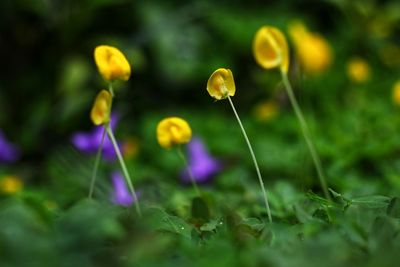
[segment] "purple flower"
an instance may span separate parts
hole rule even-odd
[[[92,131],[87,133],[85,132],[78,132],[72,136],[72,142],[75,147],[79,150],[85,153],[89,154],[93,154],[97,153],[99,147],[100,147],[102,136],[104,130],[104,126],[96,126]],[[102,154],[105,159],[110,160],[116,159],[116,154],[113,146],[111,141],[106,133],[103,145]],[[110,120],[110,125],[113,131],[115,130],[118,120],[118,116],[113,113]]]
[[[206,149],[205,145],[201,139],[194,137],[188,145],[188,154],[189,160],[188,164],[196,182],[202,183],[207,181],[222,168],[221,163],[210,155]],[[181,176],[184,182],[190,182],[190,177],[187,170],[184,170]]]
[[[134,198],[133,197],[129,191],[125,182],[125,180],[123,176],[118,172],[113,172],[111,178],[112,176],[113,190],[112,197],[111,201],[116,205],[129,206],[134,202]]]
[[[14,162],[19,159],[20,153],[16,146],[6,140],[4,135],[0,129],[0,162],[9,163]]]

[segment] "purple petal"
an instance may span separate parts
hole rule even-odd
[[[189,162],[188,164],[196,182],[201,182],[199,183],[207,182],[215,174],[220,171],[222,167],[220,162],[212,157],[207,151],[205,146],[201,139],[197,138],[193,138],[191,142],[188,145],[188,152]],[[190,182],[190,177],[188,171],[184,170],[182,174],[182,180],[185,182]]]
[[[112,181],[114,190],[113,191],[112,198],[112,202],[117,205],[128,206],[130,206],[134,201],[133,197],[130,193],[127,187],[123,176],[118,172],[114,172],[112,175]]]
[[[74,146],[79,150],[86,153],[91,153],[96,150],[96,148],[93,144],[93,139],[91,135],[86,133],[79,132],[73,135],[71,140]]]
[[[15,145],[11,143],[6,140],[4,135],[0,130],[0,162],[11,163],[11,162],[15,162],[20,157],[20,153],[18,149]]]
[[[117,113],[113,112],[111,115],[110,120],[110,126],[113,131],[115,131],[117,125],[119,121],[119,115]]]
[[[101,144],[102,139],[104,131],[104,126],[96,126],[91,132],[85,133],[79,132],[72,136],[72,141],[73,145],[79,150],[84,153],[91,154],[97,153],[98,150]],[[104,159],[109,160],[107,161],[112,161],[116,159],[116,154],[113,145],[106,132],[104,139],[102,154]],[[110,126],[114,132],[117,125],[119,118],[116,113],[111,113]],[[120,147],[122,146],[119,144],[117,145]]]

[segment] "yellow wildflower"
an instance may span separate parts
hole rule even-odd
[[[393,87],[392,91],[392,95],[393,101],[396,105],[400,105],[400,80],[397,80]]]
[[[269,100],[265,100],[260,103],[255,107],[254,112],[255,117],[260,121],[268,121],[272,119],[277,116],[278,110],[278,106],[275,101]]]
[[[310,32],[303,23],[299,21],[295,21],[289,25],[289,33],[294,43],[294,46],[300,63],[304,69],[305,73],[312,74],[318,74],[323,72],[328,69],[332,62],[332,51],[330,46],[326,39],[319,34],[318,33]]]
[[[170,117],[164,119],[160,121],[157,127],[157,140],[161,147],[166,148],[170,148],[174,145],[187,143],[191,140],[192,133],[191,129],[189,125],[184,119],[177,117]]]
[[[355,57],[350,60],[347,65],[347,74],[350,80],[355,81],[353,82],[361,83],[367,81],[370,77],[370,68],[368,64],[364,59]]]
[[[116,48],[111,46],[102,45],[95,48],[94,55],[95,61],[99,71],[105,80],[110,81],[114,80],[119,79],[126,81],[129,79],[131,72],[131,68],[129,63],[124,55],[121,51]]]
[[[99,125],[107,123],[110,121],[110,113],[112,98],[111,94],[106,90],[102,90],[97,96],[93,105],[91,112],[91,118],[92,122],[96,125]]]
[[[288,72],[289,64],[289,51],[286,39],[282,32],[278,29],[274,27],[267,26],[263,26],[257,31],[255,36],[253,40],[253,54],[257,63],[262,67],[266,69],[272,69],[270,68],[280,67],[281,70],[286,73]]]
[[[6,176],[0,180],[0,191],[5,194],[14,194],[22,190],[23,186],[23,182],[22,181],[19,177],[11,175],[7,176]]]
[[[234,96],[236,90],[233,75],[230,69],[229,69],[220,68],[213,72],[213,73],[208,80],[207,85],[207,90],[211,97],[216,98],[214,99],[220,100],[228,97],[229,96]]]

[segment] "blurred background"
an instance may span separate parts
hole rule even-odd
[[[297,124],[276,70],[264,71],[254,61],[251,48],[254,32],[264,24],[276,26],[286,34],[291,48],[290,76],[301,105],[305,112],[330,180],[339,187],[346,180],[371,178],[399,184],[398,172],[400,165],[398,158],[400,143],[397,137],[399,125],[399,111],[392,90],[399,77],[400,59],[399,30],[400,4],[395,1],[298,1],[294,0],[276,1],[166,1],[90,0],[81,1],[7,0],[1,2],[1,26],[0,51],[3,62],[0,74],[0,128],[6,140],[16,146],[19,152],[15,160],[0,164],[0,173],[17,175],[29,186],[48,186],[50,180],[60,180],[59,175],[68,176],[69,169],[54,173],[54,165],[63,165],[61,157],[74,161],[65,154],[77,152],[71,143],[71,136],[78,131],[89,131],[92,127],[89,114],[95,94],[108,85],[97,72],[93,57],[93,50],[97,45],[106,44],[118,47],[126,54],[133,68],[130,82],[116,84],[117,96],[114,108],[120,119],[117,135],[122,141],[130,141],[138,165],[145,165],[143,175],[157,176],[159,171],[173,173],[179,163],[170,164],[156,143],[155,126],[160,119],[172,115],[184,117],[192,126],[195,135],[202,137],[213,153],[225,159],[228,165],[242,159],[251,167],[242,138],[228,104],[223,101],[215,102],[208,95],[205,89],[208,77],[216,68],[224,67],[232,69],[237,87],[237,93],[234,100],[252,139],[267,180],[291,179],[305,188],[312,186],[313,167]],[[305,30],[316,39],[307,43],[300,32]],[[92,158],[83,157],[82,162],[90,168]]]
[[[155,131],[158,121],[169,116],[180,116],[189,122],[195,136],[201,139],[207,151],[221,163],[222,168],[203,188],[214,194],[212,203],[224,202],[226,197],[243,214],[258,214],[263,209],[262,202],[248,210],[247,204],[259,199],[259,190],[252,163],[236,120],[227,101],[214,101],[206,91],[207,80],[214,70],[221,67],[230,68],[234,75],[237,90],[233,100],[247,130],[259,162],[267,188],[271,189],[271,202],[276,217],[286,216],[280,205],[299,192],[321,192],[315,171],[296,118],[286,95],[277,70],[266,71],[257,65],[252,55],[252,42],[255,32],[263,25],[275,26],[285,33],[290,47],[290,79],[311,131],[331,188],[348,196],[376,194],[399,195],[400,188],[400,2],[395,0],[294,0],[200,1],[66,0],[2,0],[0,4],[0,66],[0,183],[2,208],[15,196],[28,201],[30,206],[39,211],[44,221],[52,221],[48,211],[62,211],[87,196],[95,155],[74,145],[74,136],[81,134],[90,139],[94,129],[89,115],[95,96],[108,85],[98,73],[93,57],[94,47],[104,44],[119,47],[133,67],[130,81],[115,83],[116,98],[112,108],[118,118],[115,134],[121,145],[135,184],[141,193],[144,203],[162,203],[175,214],[185,217],[187,213],[188,189],[181,182],[182,163],[174,152],[162,149],[157,143]],[[108,202],[112,189],[110,173],[119,169],[118,162],[105,159],[101,164],[95,197]],[[110,225],[102,215],[93,213],[89,219],[103,217],[106,233],[119,237],[119,225]],[[33,218],[20,210],[10,217],[22,223],[21,229],[36,227],[22,222]],[[81,216],[85,209],[71,211],[66,220]],[[41,239],[43,247],[24,252],[34,254],[50,244]],[[9,225],[8,217],[2,217],[0,225]],[[61,224],[58,234],[71,230]],[[81,261],[78,254],[70,262]],[[28,237],[35,241],[36,233]]]

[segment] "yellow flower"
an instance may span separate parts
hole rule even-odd
[[[275,102],[275,101],[270,100],[266,100],[264,101],[263,101],[257,105],[256,106],[254,110],[254,114],[259,121],[268,121],[272,119],[277,115],[279,110],[278,106]]]
[[[191,129],[188,123],[183,119],[176,117],[170,117],[164,119],[160,121],[157,127],[157,136],[158,142],[162,148],[170,148],[174,145],[187,143],[191,140],[192,133]]]
[[[4,178],[0,180],[0,190],[2,193],[9,194],[14,194],[22,190],[23,186],[23,182],[22,181],[19,177],[10,175],[9,176],[5,176]]]
[[[103,45],[95,47],[94,54],[95,61],[99,71],[105,80],[110,81],[114,80],[119,79],[126,81],[129,79],[131,72],[131,68],[126,58],[122,52],[116,48],[110,46]]]
[[[400,80],[397,80],[393,87],[392,91],[392,95],[393,101],[396,105],[400,105]]]
[[[368,64],[364,59],[360,58],[353,58],[348,62],[347,67],[347,74],[350,79],[351,80],[355,82],[360,83],[367,81],[370,77],[370,68]]]
[[[294,43],[295,49],[300,63],[304,69],[305,73],[312,74],[318,74],[323,72],[328,69],[332,62],[332,51],[330,46],[326,39],[317,33],[310,32],[303,23],[299,21],[295,21],[289,25],[289,33]]]
[[[96,125],[99,125],[107,123],[110,121],[110,113],[112,98],[111,94],[106,90],[102,90],[97,96],[93,105],[91,112],[91,118],[92,122]]]
[[[286,73],[288,72],[289,64],[289,51],[286,39],[282,32],[278,29],[274,27],[267,26],[263,26],[257,31],[253,41],[253,54],[257,63],[262,67],[266,69],[272,69],[270,68],[280,67],[281,70]]]
[[[230,69],[229,69],[220,68],[215,71],[212,74],[208,80],[207,85],[207,90],[211,97],[216,98],[214,99],[220,100],[228,97],[229,96],[234,96],[236,90],[233,75]]]

